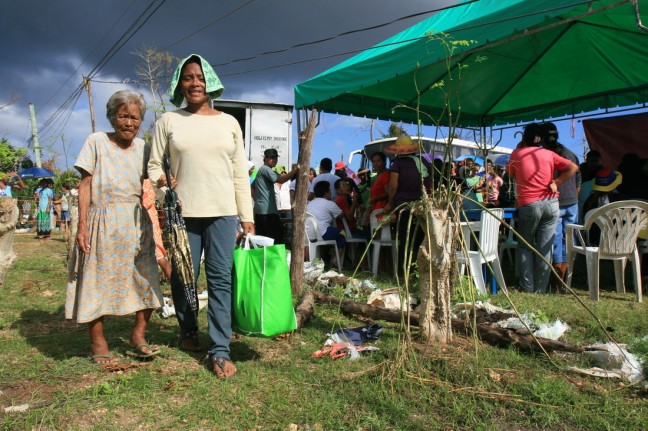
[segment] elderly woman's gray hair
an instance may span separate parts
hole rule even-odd
[[[130,90],[122,90],[113,94],[108,101],[106,105],[106,115],[111,125],[115,125],[117,111],[122,105],[137,104],[140,110],[141,119],[143,121],[146,110],[146,103],[143,95],[138,92]]]

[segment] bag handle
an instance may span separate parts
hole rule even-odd
[[[274,241],[270,238],[262,236],[254,236],[254,239],[252,234],[248,233],[247,232],[243,246],[244,250],[248,250],[253,249],[260,248],[271,245]]]
[[[255,243],[252,241],[251,240],[251,233],[248,232],[245,237],[243,248],[245,250],[249,250],[251,249],[250,245],[253,245],[254,248],[257,248]]]

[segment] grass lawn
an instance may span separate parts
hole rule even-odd
[[[19,257],[0,289],[0,428],[8,430],[433,430],[636,430],[648,428],[648,392],[640,385],[628,385],[620,381],[583,376],[567,370],[572,365],[591,366],[584,357],[555,353],[552,358],[484,345],[458,336],[450,346],[420,346],[416,329],[411,344],[404,347],[398,325],[382,322],[384,333],[374,345],[381,349],[354,360],[310,357],[320,348],[331,328],[365,325],[367,320],[340,314],[335,307],[317,306],[315,317],[290,338],[278,340],[237,337],[232,344],[232,354],[240,372],[228,381],[219,380],[209,371],[202,356],[178,351],[176,318],[164,319],[155,313],[149,328],[149,341],[162,346],[163,354],[151,362],[138,362],[125,356],[132,318],[106,318],[107,342],[125,367],[122,371],[108,372],[90,362],[86,326],[64,320],[66,249],[61,235],[46,243],[35,240],[32,235],[16,235],[14,247]],[[633,293],[613,294],[613,279],[605,265],[602,300],[597,304],[587,299],[583,273],[575,276],[579,297],[592,309],[611,335],[645,359],[648,354],[648,321],[648,302],[636,304]],[[603,330],[573,296],[510,294],[520,312],[540,310],[550,319],[560,318],[572,326],[562,340],[581,345],[606,340]],[[201,344],[207,345],[205,313],[201,311]],[[6,406],[30,405],[25,412],[3,413]],[[506,297],[496,294],[492,302],[506,306]],[[377,281],[381,288],[391,286],[386,278]]]

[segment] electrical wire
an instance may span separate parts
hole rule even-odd
[[[153,0],[147,7],[134,21],[129,27],[92,69],[88,75],[89,78],[97,74],[118,51],[136,34],[167,0]],[[62,120],[59,129],[64,128],[71,116],[72,111],[84,89],[84,85],[80,84],[66,100],[45,122],[41,127],[41,133],[43,133],[55,125],[58,119]],[[70,111],[69,115],[63,116],[64,112],[69,109]],[[30,139],[27,145],[31,144],[32,139]]]
[[[43,109],[50,105],[49,103],[62,89],[72,78],[77,77],[77,73],[86,62],[89,58],[98,48],[132,7],[137,0],[132,0],[132,1],[129,7],[125,9],[123,13],[116,19],[110,28],[91,50],[82,61],[79,65],[72,73],[51,96],[47,100],[39,109]]]
[[[255,1],[256,0],[250,0],[244,4],[211,22],[205,25],[199,29],[191,33],[172,43],[161,49],[162,51],[166,51],[171,47],[176,45],[185,40],[201,32],[211,26],[221,21],[225,18],[237,12]]]
[[[388,22],[374,25],[358,29],[343,32],[336,35],[323,38],[312,41],[295,44],[289,47],[276,50],[263,52],[252,56],[233,60],[224,63],[214,64],[211,66],[219,67],[229,65],[234,63],[256,59],[264,56],[286,52],[296,48],[310,46],[330,41],[338,38],[381,28],[395,23],[413,18],[438,12],[473,3],[480,0],[471,0],[440,8],[434,9],[409,15],[392,20]],[[355,53],[359,51],[351,51]],[[345,54],[337,54],[341,56]]]

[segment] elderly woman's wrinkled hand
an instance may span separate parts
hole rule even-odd
[[[76,240],[77,247],[84,253],[89,254],[90,252],[90,237],[88,228],[85,226],[79,225]]]

